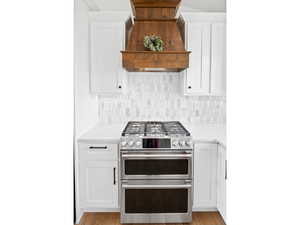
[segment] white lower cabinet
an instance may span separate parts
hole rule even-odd
[[[226,189],[227,169],[227,165],[226,152],[226,148],[221,145],[218,145],[218,177],[217,182],[218,180],[217,187],[217,208],[226,223]]]
[[[215,209],[217,204],[217,157],[218,159],[217,150],[217,144],[209,144],[199,143],[195,144],[194,153],[194,194],[193,209],[194,211]]]
[[[118,195],[117,172],[117,161],[87,161],[79,163],[80,171],[80,197],[81,207],[88,208],[118,208]]]
[[[80,208],[86,211],[101,211],[105,211],[109,209],[118,209],[118,171],[117,148],[117,144],[111,145],[79,144],[79,159],[78,163],[79,169],[79,202]],[[100,155],[104,156],[102,160],[98,159]],[[90,158],[94,154],[95,159]],[[113,153],[115,150],[115,154]]]

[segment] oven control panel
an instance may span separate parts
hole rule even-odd
[[[151,138],[153,137],[147,138],[138,138],[140,137],[131,138],[125,137],[127,138],[121,138],[120,144],[120,148],[123,149],[192,149],[193,147],[193,142],[191,137],[182,137],[162,138]]]

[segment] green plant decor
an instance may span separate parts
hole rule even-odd
[[[144,37],[144,46],[152,51],[163,51],[163,44],[164,44],[160,37],[153,35],[148,35]]]

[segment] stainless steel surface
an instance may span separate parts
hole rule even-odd
[[[147,180],[148,179],[160,179],[158,180],[165,179],[192,179],[193,172],[192,167],[193,169],[193,154],[192,150],[181,152],[183,151],[161,151],[157,150],[155,151],[151,150],[153,151],[136,151],[132,152],[132,151],[121,152],[120,161],[121,174],[121,178],[122,180],[141,179]],[[142,160],[149,159],[147,160],[155,159],[153,160],[168,159],[187,159],[188,161],[188,169],[187,174],[171,174],[149,175],[129,175],[125,174],[125,160],[138,160],[138,159]]]
[[[120,145],[120,180],[119,185],[121,213],[120,223],[186,223],[191,222],[192,218],[193,173],[193,142],[189,132],[184,128],[180,122],[173,121],[169,122],[149,121],[151,122],[129,122],[122,133]],[[135,199],[135,201],[144,201],[143,197],[135,194],[150,188],[150,193],[155,193],[155,190],[162,194],[163,189],[172,195],[175,192],[181,193],[178,189],[186,189],[187,191],[180,201],[184,201],[185,206],[180,204],[184,208],[184,212],[174,210],[173,213],[169,213],[172,208],[171,204],[167,210],[162,210],[158,207],[160,213],[144,213],[151,211],[146,211],[142,208],[141,212],[137,213],[129,212],[125,214],[125,190],[136,189],[136,193],[132,191],[131,199]],[[153,169],[148,169],[147,165]],[[131,204],[129,199],[127,203]]]
[[[127,223],[188,223],[192,221],[192,203],[193,205],[192,198],[192,180],[159,180],[161,181],[153,180],[146,180],[148,181],[140,180],[132,180],[128,181],[122,181],[121,188],[120,192],[122,197],[121,200],[121,204],[120,221],[122,224]],[[186,213],[150,213],[152,214],[146,213],[125,213],[125,190],[127,189],[150,188],[154,188],[184,188],[188,189],[188,209]]]
[[[191,213],[184,214],[178,213],[174,213],[154,214],[132,214],[128,215],[128,213],[125,217],[121,212],[120,222],[123,224],[130,223],[188,223],[192,222],[192,217]]]
[[[175,185],[136,185],[122,184],[122,187],[125,188],[139,189],[141,188],[145,189],[149,188],[153,189],[168,188],[191,188],[192,186],[191,184]]]
[[[162,158],[174,159],[175,158],[188,158],[192,157],[192,156],[191,152],[190,154],[122,154],[122,158],[137,158],[141,159]]]
[[[150,137],[149,136],[145,137],[130,136],[126,136],[121,138],[121,150],[129,150],[127,149],[134,150],[139,150],[146,149],[148,148],[144,148],[142,144],[144,139],[145,140],[155,138],[159,140],[162,139],[166,139],[170,140],[170,146],[165,148],[160,147],[160,149],[171,150],[169,149],[178,150],[192,149],[193,147],[193,142],[191,137],[184,136],[180,137],[179,136],[175,137],[170,136]]]

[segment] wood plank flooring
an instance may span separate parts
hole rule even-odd
[[[119,213],[96,213],[88,212],[90,213],[85,213],[82,217],[79,225],[120,225],[119,217]],[[218,212],[194,212],[193,215],[193,220],[191,224],[189,225],[225,225],[225,224],[222,218]],[[186,225],[177,223],[175,224],[165,224],[166,225]],[[152,225],[159,225],[155,224],[150,224]],[[132,225],[134,224],[130,224],[128,225]],[[164,225],[163,224],[159,224],[160,225]],[[145,225],[147,224],[142,224]]]

